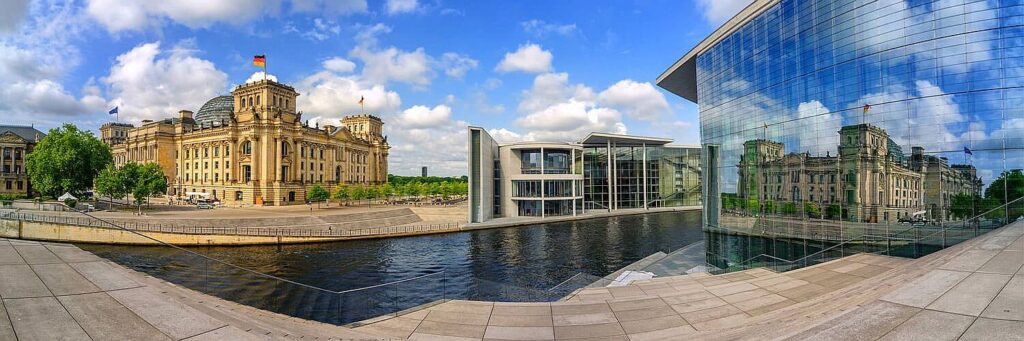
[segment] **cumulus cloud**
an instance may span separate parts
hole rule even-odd
[[[392,146],[389,164],[395,174],[418,174],[420,167],[427,166],[433,174],[448,175],[466,175],[467,145],[466,122],[452,118],[452,108],[444,104],[431,107],[419,105],[408,108],[397,114],[390,117],[393,124],[385,125],[385,130],[389,135],[389,142]]]
[[[449,52],[442,55],[442,64],[445,70],[446,75],[453,78],[457,78],[461,79],[469,70],[475,69],[478,65],[478,61],[467,56],[458,54],[458,53]]]
[[[800,150],[787,150],[787,152],[808,152],[813,156],[835,155],[838,151],[839,135],[839,131],[842,125],[842,118],[837,114],[831,113],[830,110],[819,101],[813,100],[814,101],[799,103],[797,111],[797,118],[808,123],[801,123],[803,127],[807,127],[814,131],[805,131],[801,134],[797,134],[799,141],[799,145],[791,147]]]
[[[252,74],[245,82],[245,83],[249,83],[259,81],[261,81],[265,79],[277,82],[278,80],[276,76],[272,74],[266,74],[266,77],[264,77],[264,72],[262,71],[257,71]]]
[[[368,8],[366,0],[292,0],[291,9],[292,12],[320,13],[334,15],[342,15],[356,13],[362,13],[367,12]]]
[[[721,24],[728,20],[752,2],[752,0],[697,0],[698,6],[706,20],[715,25]]]
[[[100,80],[110,88],[110,106],[119,105],[121,117],[136,121],[144,119],[160,119],[172,116],[179,110],[196,110],[209,99],[224,93],[227,85],[227,75],[216,68],[212,62],[200,58],[194,55],[195,50],[188,46],[189,42],[184,42],[168,50],[162,49],[160,41],[140,45],[117,57],[115,63],[110,69],[109,75]]]
[[[11,32],[15,31],[27,15],[29,2],[28,0],[8,0],[0,4],[0,33],[7,32]]]
[[[510,130],[502,128],[493,128],[488,130],[488,132],[491,136],[494,139],[500,143],[509,143],[523,141],[525,136]]]
[[[324,69],[334,72],[341,73],[349,73],[355,70],[356,66],[355,63],[343,58],[339,57],[334,57],[327,60],[322,63]]]
[[[364,107],[367,113],[372,113],[376,114],[394,112],[401,106],[401,98],[397,92],[386,89],[384,85],[367,83],[355,75],[340,75],[330,71],[324,70],[303,79],[296,84],[296,88],[301,95],[298,99],[298,103],[300,110],[311,114],[339,120],[344,115],[359,113],[361,109],[358,102],[360,98],[364,99]]]
[[[395,81],[424,87],[430,84],[434,75],[431,65],[435,62],[422,48],[418,48],[412,51],[401,50],[395,47],[382,48],[378,46],[378,36],[390,32],[390,27],[382,24],[363,27],[356,35],[358,45],[349,52],[350,57],[360,60],[363,64],[362,77],[370,82],[384,84],[391,81]]]
[[[0,77],[4,82],[4,87],[0,88],[0,115],[6,122],[24,124],[33,123],[56,124],[102,110],[104,100],[96,93],[89,93],[77,99],[59,80],[79,64],[79,51],[73,45],[85,27],[85,23],[81,18],[81,8],[72,4],[58,4],[30,3],[25,10],[18,1],[0,5],[6,16],[4,25],[14,25],[10,35],[0,35]],[[16,19],[18,23],[10,23],[10,19]]]
[[[155,2],[143,0],[88,0],[86,10],[89,15],[111,32],[142,30],[168,20],[193,28],[199,28],[208,27],[216,23],[222,23],[239,24],[250,21],[269,13],[279,12],[280,2],[273,0],[219,0],[197,1],[159,1]]]
[[[529,21],[521,22],[520,24],[524,32],[538,38],[543,38],[553,34],[564,36],[574,36],[578,31],[576,24],[558,24],[550,23],[540,20],[534,19]]]
[[[669,112],[669,105],[663,94],[657,90],[648,82],[642,83],[627,79],[621,80],[599,94],[599,99],[602,103],[616,107],[622,110],[629,117],[641,120],[653,120],[661,117]]]
[[[524,45],[520,45],[516,51],[507,53],[494,70],[504,73],[514,72],[539,73],[550,71],[553,57],[552,53],[543,49],[537,44],[528,43]]]
[[[595,100],[595,96],[592,89],[586,85],[580,84],[570,85],[568,80],[569,74],[564,73],[543,73],[535,77],[531,88],[523,92],[522,99],[519,104],[519,110],[523,112],[531,112],[538,111],[558,103],[566,101],[570,98],[575,98],[578,100],[591,102]]]
[[[385,6],[385,11],[388,15],[392,15],[415,12],[419,7],[418,0],[387,0]]]
[[[618,110],[602,103],[591,87],[581,84],[570,84],[567,73],[545,73],[536,76],[531,88],[523,92],[518,110],[524,115],[515,120],[515,124],[527,132],[521,136],[523,140],[575,141],[592,132],[626,133],[626,126],[623,120],[623,114]]]
[[[409,128],[437,128],[450,123],[451,111],[450,107],[442,104],[431,108],[421,105],[414,106],[403,111],[398,117],[396,124]]]

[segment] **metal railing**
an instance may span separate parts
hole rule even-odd
[[[980,235],[983,229],[980,218],[1001,210],[1005,211],[1019,203],[1024,204],[1024,198],[1018,198],[964,220],[950,224],[939,225],[937,230],[927,231],[928,225],[914,225],[891,233],[889,228],[884,235],[866,234],[844,240],[836,244],[793,260],[789,260],[763,253],[714,272],[721,273],[739,271],[757,267],[767,267],[777,271],[786,271],[820,263],[858,253],[873,253],[891,255],[895,254],[910,256],[915,258],[926,255]],[[859,250],[854,246],[858,243],[864,244],[885,242],[885,247],[870,251],[863,247]],[[991,230],[1008,223],[1009,217],[1005,217],[1001,225],[998,218],[983,230]],[[849,247],[854,252],[846,253],[845,247]],[[829,255],[839,249],[839,255]],[[911,250],[900,250],[901,246]],[[898,246],[893,247],[894,241]]]
[[[83,212],[72,211],[66,216],[44,216],[51,221],[63,221],[74,220],[87,226],[117,229],[151,241],[153,245],[142,248],[143,252],[137,253],[118,248],[79,246],[88,251],[96,248],[96,253],[130,268],[199,292],[260,309],[306,319],[339,325],[347,325],[385,316],[395,316],[451,299],[485,299],[499,301],[555,301],[576,289],[566,281],[557,288],[546,290],[486,280],[464,273],[454,274],[445,269],[392,280],[387,280],[389,273],[369,274],[381,278],[382,283],[353,289],[335,290],[274,275],[250,266],[243,266],[201,253],[205,248],[189,248],[172,245],[139,231],[124,227],[114,222]],[[0,220],[20,217],[17,212],[0,213]]]
[[[325,227],[316,229],[299,227],[210,227],[197,225],[191,226],[170,225],[136,222],[99,222],[91,217],[54,215],[44,215],[12,211],[0,214],[0,219],[17,220],[29,222],[49,223],[83,227],[123,229],[142,232],[154,232],[180,234],[184,234],[281,237],[298,237],[351,238],[377,236],[415,234],[444,232],[461,230],[462,223],[448,223],[404,225],[358,228],[343,228],[336,224],[329,224]]]

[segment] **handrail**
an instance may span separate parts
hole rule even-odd
[[[851,238],[840,243],[794,260],[786,260],[763,253],[746,260],[730,267],[737,266],[744,266],[754,259],[760,257],[765,256],[777,259],[787,263],[792,264],[809,258],[852,242],[854,241],[863,240],[864,235],[855,238]],[[1018,201],[1024,200],[1024,196],[1010,201],[985,212],[963,220],[964,221],[971,221],[987,214],[1006,207]],[[916,242],[945,231],[955,225],[945,225],[939,230],[919,238],[913,239],[909,239]],[[903,233],[918,228],[916,227],[912,226],[894,234],[890,233],[885,237],[888,238],[895,235],[899,235]]]
[[[364,287],[339,291],[330,290],[298,282],[262,272],[198,253],[175,245],[164,242],[133,230],[127,229],[118,225],[84,212],[69,207],[71,212],[78,213],[115,227],[116,228],[139,236],[146,239],[151,240],[161,245],[165,246],[214,262],[263,277],[331,294],[342,294],[394,284],[400,283],[439,274],[446,273],[444,270],[407,279]]]
[[[562,285],[579,276],[585,273],[581,272],[579,272],[574,275],[563,281],[552,287],[546,290],[548,291],[552,291],[556,288]]]

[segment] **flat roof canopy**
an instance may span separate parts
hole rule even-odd
[[[722,39],[738,29],[768,8],[780,1],[778,0],[754,0],[753,2],[703,40],[664,72],[657,79],[657,85],[667,90],[694,103],[698,103],[696,73],[696,58],[716,44]]]
[[[585,145],[605,145],[609,142],[619,145],[640,145],[644,144],[651,145],[664,145],[672,142],[672,139],[637,136],[606,133],[590,133],[587,137],[580,141],[580,144]]]

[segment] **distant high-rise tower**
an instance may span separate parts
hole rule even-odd
[[[422,177],[427,177],[428,175],[428,170],[427,166],[423,166],[421,169]]]

